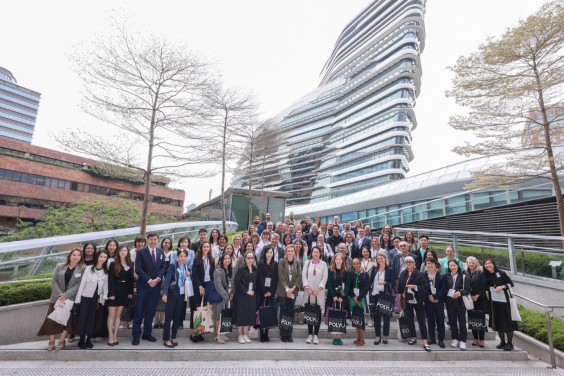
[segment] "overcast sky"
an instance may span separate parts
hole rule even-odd
[[[321,70],[342,28],[370,1],[364,0],[239,0],[115,1],[37,1],[19,0],[2,3],[0,65],[13,73],[19,84],[42,94],[38,118],[32,143],[43,147],[56,148],[48,132],[59,132],[70,127],[84,127],[104,133],[104,125],[79,110],[81,83],[70,68],[68,57],[77,43],[90,40],[93,34],[104,30],[108,26],[106,19],[119,2],[121,12],[127,14],[147,31],[185,42],[216,61],[227,82],[252,90],[260,100],[264,116],[272,116],[319,85]],[[448,124],[448,116],[464,111],[445,98],[444,93],[450,86],[451,75],[445,68],[453,64],[459,56],[471,53],[489,35],[498,35],[539,8],[545,0],[428,0],[425,20],[426,40],[422,58],[423,71],[421,92],[415,107],[418,126],[413,133],[413,152],[415,157],[410,166],[410,176],[464,160],[450,150],[470,137],[467,133],[452,130]],[[213,189],[213,197],[220,193],[220,177],[204,179],[192,179],[176,185],[186,190],[186,204],[206,202],[209,189]]]

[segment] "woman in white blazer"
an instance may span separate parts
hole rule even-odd
[[[302,270],[302,281],[304,288],[304,303],[308,303],[317,304],[320,308],[321,317],[323,317],[323,312],[325,307],[326,293],[326,284],[328,276],[328,271],[326,263],[321,260],[321,249],[317,246],[312,248],[311,259],[306,261]],[[309,335],[306,341],[309,344],[318,344],[319,325],[315,326],[308,324],[308,331]]]

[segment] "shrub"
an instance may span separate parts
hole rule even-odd
[[[0,285],[0,306],[34,301],[48,299],[51,294],[51,284],[50,280],[45,282],[39,282],[20,284],[4,285]]]
[[[546,319],[545,314],[524,308],[520,305],[518,305],[519,311],[522,318],[522,321],[518,323],[519,329],[522,332],[532,337],[545,343],[548,343],[548,334],[546,324]],[[564,351],[564,321],[555,317],[551,317],[551,325],[553,336],[553,341],[555,348]]]

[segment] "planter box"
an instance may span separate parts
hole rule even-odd
[[[0,345],[4,345],[9,344],[48,339],[48,337],[37,337],[37,333],[42,325],[47,313],[49,303],[49,299],[39,301],[23,303],[0,307]]]

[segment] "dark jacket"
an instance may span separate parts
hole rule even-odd
[[[362,241],[361,243],[360,240],[361,239],[356,238],[354,241],[355,245],[359,248],[360,251],[363,247],[367,246],[370,250],[371,246],[371,242],[369,237],[365,236]]]
[[[345,242],[347,249],[348,254],[352,259],[357,258],[361,259],[360,250],[357,245],[353,241],[350,246],[350,252],[349,249],[349,244]]]
[[[138,276],[137,285],[137,289],[150,289],[149,280],[160,278],[159,283],[154,287],[160,290],[163,278],[166,271],[165,266],[164,253],[161,248],[156,247],[156,260],[154,266],[152,260],[152,256],[148,246],[143,248],[136,253],[135,266],[135,272]]]
[[[321,234],[318,229],[317,234],[313,234],[313,232],[310,232],[307,236],[306,240],[308,247],[308,252],[311,252],[312,246],[313,243],[317,243],[317,237]]]
[[[427,297],[427,280],[424,274],[419,271],[418,269],[414,269],[410,277],[407,269],[400,274],[399,279],[398,292],[401,296],[405,292],[406,303],[415,298],[417,301],[417,305],[422,305]],[[417,291],[413,290],[413,294],[409,293],[406,288],[407,284],[417,286]]]
[[[426,304],[432,304],[428,298],[429,295],[432,295],[434,299],[439,301],[439,303],[443,303],[447,293],[447,290],[445,281],[444,276],[440,274],[438,268],[435,275],[435,280],[434,282],[436,291],[434,295],[432,292],[432,287],[431,282],[428,271],[423,272],[426,278],[428,286],[428,291],[426,300]]]
[[[329,269],[328,273],[327,288],[329,295],[326,300],[332,304],[332,300],[336,295],[336,287],[342,287],[340,286],[336,286],[336,274]],[[346,284],[342,292],[342,296],[338,297],[344,297],[348,296],[350,287],[350,272],[346,270],[345,274],[341,273],[342,277],[342,281]]]
[[[358,274],[354,271],[350,273],[350,284],[348,297],[352,298],[357,297],[359,300],[365,297],[368,293],[370,289],[371,284],[370,283],[370,276],[366,273],[362,272]],[[354,291],[357,287],[360,293],[357,295],[354,294]],[[358,281],[358,286],[357,284]]]
[[[262,297],[267,293],[270,292],[272,297],[276,294],[276,290],[278,282],[278,263],[272,259],[270,265],[267,265],[265,260],[261,260],[258,265],[258,274],[257,279],[258,295]],[[267,287],[265,283],[267,278],[271,278],[270,287]]]
[[[171,263],[168,269],[163,287],[163,295],[167,294],[176,295],[180,295],[180,284],[181,279],[178,270],[179,268],[184,269],[184,271],[188,270],[188,266],[186,263],[182,265],[177,262]],[[173,286],[170,286],[172,282]],[[180,267],[183,266],[183,268]]]
[[[451,298],[453,297],[446,296],[445,300],[454,300],[455,304],[464,305],[462,297],[470,294],[470,278],[463,272],[458,274],[455,285],[453,285],[453,276],[449,273],[445,274],[444,279],[446,287],[447,293],[450,289],[454,289],[456,291],[460,292],[461,296],[456,299]]]
[[[201,297],[199,291],[200,286],[204,288],[206,287],[205,276],[205,266],[203,258],[200,264],[195,260],[192,267],[192,271],[191,275],[193,286],[194,294],[195,300],[196,298],[196,303],[200,303]],[[215,262],[210,262],[209,272],[210,276],[210,281],[214,282],[213,281],[213,277],[215,269]]]
[[[473,274],[467,271],[467,278],[470,278],[470,296],[479,295],[479,298],[474,303],[474,310],[481,310],[487,313],[490,311],[489,304],[487,298],[486,276],[483,272],[479,270],[475,270]]]
[[[337,248],[340,243],[345,243],[345,242],[342,236],[340,236],[340,235],[336,237],[333,235],[331,236],[330,236],[326,243],[330,246],[334,253],[337,253]]]
[[[394,271],[395,275],[399,276],[400,272],[400,268],[401,262],[400,264],[399,258],[403,256],[401,255],[403,254],[399,253],[392,259],[390,259],[390,264]],[[420,268],[420,264],[418,264],[418,259],[416,255],[412,253],[408,253],[406,257],[410,256],[415,260],[415,264],[416,264],[415,268],[419,270]]]
[[[396,278],[394,272],[390,267],[386,266],[385,269],[385,274],[384,279],[386,283],[384,290],[385,291],[391,294],[394,294],[394,283]],[[378,264],[371,269],[370,276],[370,288],[372,292],[374,284],[376,282],[376,277],[378,274]]]
[[[122,266],[118,276],[115,275],[114,270],[114,263],[112,262],[109,267],[108,276],[108,297],[116,297],[116,289],[120,287],[118,286],[123,284],[122,289],[125,285],[126,292],[127,290],[127,295],[133,295],[134,291],[134,286],[135,280],[131,270],[126,271]]]
[[[202,242],[198,241],[193,243],[192,242],[191,249],[192,250],[196,253],[198,250],[201,243]]]
[[[249,285],[251,281],[253,283],[252,287],[252,291],[257,292],[257,280],[258,274],[257,269],[254,265],[252,268],[252,273],[249,272],[247,265],[243,265],[238,268],[235,278],[235,293],[246,294],[249,290]]]

